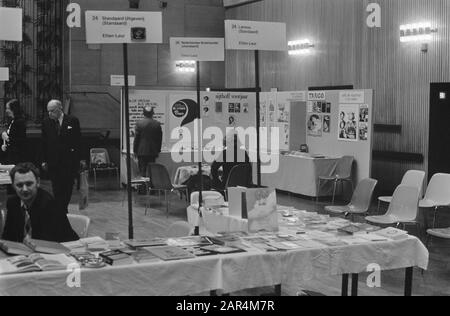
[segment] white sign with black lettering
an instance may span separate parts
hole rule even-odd
[[[23,10],[18,8],[10,8],[0,7],[0,40],[7,41],[22,41],[23,32],[22,29],[22,22]]]
[[[355,91],[350,90],[346,91],[341,91],[339,94],[339,103],[352,104],[360,104],[365,103],[364,100],[364,91]]]
[[[224,38],[181,38],[177,37],[170,39],[170,46],[171,56],[172,60],[182,60],[205,61],[224,61]]]
[[[9,81],[9,68],[1,67],[0,68],[0,81]]]
[[[111,75],[111,86],[125,86],[125,79],[123,75]],[[132,76],[128,76],[128,86],[135,86],[136,84],[136,78],[133,74]]]
[[[86,40],[87,44],[139,43],[162,43],[162,12],[116,11],[86,11]]]
[[[279,51],[287,51],[286,28],[286,23],[263,22],[232,20],[225,20],[225,39],[226,49],[237,50],[256,50]]]
[[[321,101],[326,100],[326,96],[325,91],[308,91],[308,101]]]

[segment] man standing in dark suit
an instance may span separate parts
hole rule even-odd
[[[45,119],[42,126],[43,153],[44,157],[42,167],[44,170],[48,170],[49,176],[52,183],[53,193],[56,199],[61,205],[63,210],[67,213],[68,205],[70,202],[73,188],[74,180],[79,170],[80,160],[80,151],[81,133],[79,120],[75,117],[64,114],[61,102],[58,100],[51,100],[46,107],[50,118]]]
[[[8,198],[7,205],[7,215],[4,229],[2,239],[17,242],[21,242],[26,238],[30,238],[49,241],[60,242],[74,241],[79,239],[77,235],[73,230],[66,215],[60,209],[54,198],[47,192],[39,188],[40,182],[39,170],[32,163],[20,163],[10,171],[10,175],[13,187],[18,195]]]
[[[157,121],[153,119],[154,111],[152,107],[145,107],[143,113],[144,119],[138,122],[137,122],[135,130],[134,153],[138,158],[139,169],[142,176],[146,176],[146,170],[148,163],[154,163],[156,159],[161,151],[162,141],[162,131],[161,124]]]

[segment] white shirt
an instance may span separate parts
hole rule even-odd
[[[63,112],[58,120],[60,127],[62,126],[64,115],[64,114]]]

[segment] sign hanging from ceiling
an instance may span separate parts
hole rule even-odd
[[[87,44],[107,44],[130,43],[162,43],[162,12],[156,12],[120,11],[86,11],[86,40]]]
[[[180,38],[170,38],[170,46],[171,56],[172,60],[182,60],[205,61],[224,61],[224,38]]]
[[[9,81],[9,68],[1,67],[0,68],[0,81]]]
[[[256,50],[279,51],[287,51],[286,28],[286,23],[263,22],[232,20],[225,20],[225,41],[226,49],[235,50]]]
[[[22,9],[18,8],[10,8],[0,7],[0,40],[9,41],[22,41],[22,33],[23,35],[22,26],[22,19],[23,13]]]

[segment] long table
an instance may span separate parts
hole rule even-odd
[[[319,176],[330,176],[334,174],[339,158],[317,158],[305,156],[279,155],[279,167],[277,172],[270,174],[262,174],[262,185],[293,193],[311,197],[324,196],[329,196],[332,188],[329,183],[323,182],[319,193],[317,189],[318,181]]]
[[[276,252],[251,252],[203,257],[182,260],[130,265],[97,269],[83,269],[80,273],[80,287],[69,287],[67,281],[72,272],[63,271],[43,272],[0,276],[0,295],[188,295],[220,289],[227,293],[249,288],[268,286],[279,284],[300,288],[302,283],[315,277],[334,275],[354,275],[366,271],[368,264],[377,263],[382,270],[406,268],[409,288],[405,288],[405,294],[411,295],[412,273],[412,267],[427,268],[428,262],[428,252],[421,242],[414,236],[400,241],[379,242],[363,245],[357,245],[342,247],[329,247]],[[357,293],[353,287],[353,294]]]

